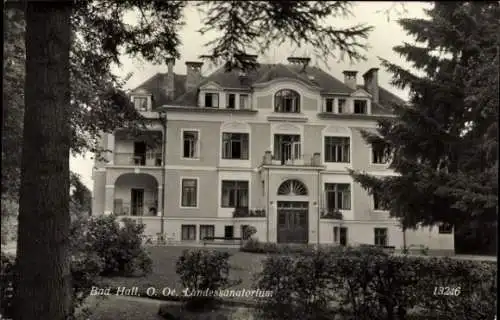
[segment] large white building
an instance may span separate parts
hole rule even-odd
[[[102,145],[113,151],[106,162],[96,162],[93,175],[94,181],[93,212],[108,214],[112,212],[140,220],[147,225],[146,233],[153,234],[161,233],[173,241],[196,242],[207,236],[239,237],[245,226],[256,226],[258,240],[272,242],[327,243],[392,245],[399,249],[403,244],[403,233],[397,222],[379,204],[376,198],[370,195],[347,174],[346,168],[362,170],[374,175],[391,175],[380,147],[368,145],[361,136],[361,130],[375,130],[379,118],[391,116],[388,106],[391,101],[402,101],[378,84],[378,69],[372,68],[363,75],[363,84],[358,84],[357,71],[344,71],[344,80],[340,81],[319,68],[310,66],[308,58],[289,57],[287,64],[261,64],[255,71],[249,72],[219,70],[206,77],[201,76],[202,62],[188,62],[186,75],[173,74],[174,60],[168,61],[168,72],[157,74],[132,91],[131,98],[138,109],[153,122],[142,137],[132,136],[122,129],[103,137]],[[452,231],[436,227],[417,231],[407,231],[405,235],[406,245],[425,245],[431,249],[454,250]],[[161,138],[162,144],[154,149],[148,148],[148,142],[154,137]]]

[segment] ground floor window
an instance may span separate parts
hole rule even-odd
[[[182,225],[181,228],[181,240],[196,240],[196,225]]]
[[[200,225],[200,240],[204,240],[206,238],[213,238],[215,233],[215,229],[214,225]]]
[[[226,225],[224,229],[224,236],[226,239],[233,238],[234,238],[234,227],[231,225]]]
[[[387,228],[374,228],[374,244],[380,246],[387,246]]]
[[[342,246],[346,246],[347,244],[347,227],[334,227],[334,243],[342,245]]]

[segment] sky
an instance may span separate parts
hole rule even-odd
[[[351,11],[354,16],[347,18],[333,18],[327,22],[337,26],[364,24],[375,26],[367,41],[370,47],[365,53],[367,60],[351,65],[348,60],[341,62],[332,59],[325,65],[318,65],[341,81],[343,79],[342,70],[358,70],[358,83],[362,81],[361,76],[364,72],[373,67],[380,67],[378,56],[407,68],[411,67],[397,54],[393,52],[392,48],[405,42],[413,43],[414,39],[406,34],[396,21],[399,17],[418,18],[425,17],[423,9],[430,7],[428,3],[412,2],[397,3],[393,2],[355,2]],[[202,36],[196,31],[202,27],[201,19],[203,15],[191,7],[187,7],[185,14],[186,24],[180,34],[182,43],[180,50],[181,58],[175,62],[174,72],[180,74],[186,74],[185,61],[199,61],[198,56],[209,52],[208,48],[203,45],[213,38],[216,34],[206,34]],[[115,68],[115,73],[123,77],[132,72],[132,76],[126,84],[126,89],[132,89],[159,72],[163,73],[167,71],[166,65],[153,65],[140,59],[123,56],[120,67]],[[258,61],[262,63],[285,63],[288,56],[306,56],[308,52],[307,48],[297,49],[288,45],[271,48],[265,56],[259,56]],[[93,189],[92,172],[93,165],[92,154],[82,156],[70,157],[70,164],[71,170],[79,174],[82,178],[83,183],[91,190]],[[380,68],[379,73],[379,85],[389,90],[402,98],[407,98],[407,93],[390,85],[391,75]],[[202,72],[204,76],[208,75],[216,67],[204,65]],[[392,8],[391,14],[387,15],[384,11]],[[133,15],[127,18],[133,21]]]

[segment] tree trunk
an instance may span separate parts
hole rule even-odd
[[[70,316],[71,296],[71,282],[69,252],[69,231],[70,223],[69,206],[70,90],[69,56],[71,41],[71,29],[70,18],[72,6],[71,1],[26,1],[26,74],[23,154],[21,166],[21,181],[17,259],[18,275],[16,283],[15,304],[15,320],[33,320],[38,319],[65,320]]]

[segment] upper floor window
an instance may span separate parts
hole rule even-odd
[[[198,197],[197,193],[198,189],[198,183],[197,179],[188,178],[184,178],[181,182],[181,207],[197,207]]]
[[[230,159],[249,160],[249,133],[223,133],[222,144],[222,159]]]
[[[373,195],[373,209],[377,211],[384,211],[388,210],[388,207],[382,201],[380,193],[376,192],[374,192]]]
[[[342,98],[343,99],[338,99],[338,113],[346,113],[347,111],[347,100]]]
[[[300,113],[300,95],[296,92],[292,90],[285,89],[278,91],[275,95],[275,103],[274,110],[275,112],[290,113]]]
[[[235,109],[236,103],[236,95],[234,94],[228,94],[227,96],[226,107],[229,109]]]
[[[350,137],[325,137],[324,141],[325,145],[325,162],[342,162],[346,163],[350,162]]]
[[[224,208],[235,208],[248,207],[249,201],[249,185],[248,181],[236,181],[222,180],[221,201],[221,206]]]
[[[148,98],[146,97],[134,97],[133,100],[134,105],[136,110],[143,111],[147,111],[148,107]]]
[[[183,148],[182,152],[183,158],[187,158],[194,159],[198,158],[199,144],[199,132],[197,131],[183,131]]]
[[[351,199],[350,184],[342,183],[325,183],[325,198],[327,209],[351,210]]]
[[[325,101],[325,112],[331,113],[334,112],[334,98],[326,98]]]
[[[354,100],[354,113],[357,114],[366,114],[368,113],[367,106],[367,101],[365,100]]]
[[[205,93],[205,107],[209,107],[218,108],[219,106],[219,94],[217,93]]]
[[[372,143],[372,163],[375,164],[386,164],[388,161],[388,146],[384,143],[380,142],[382,143]]]
[[[240,94],[239,99],[239,109],[248,109],[250,105],[249,100],[249,95],[247,94]]]

